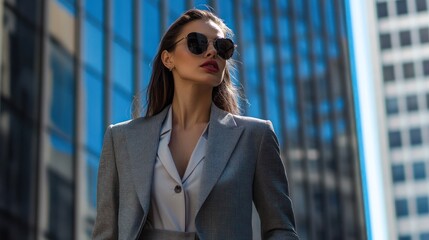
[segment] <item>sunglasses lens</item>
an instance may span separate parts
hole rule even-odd
[[[205,51],[206,51],[208,46],[208,42],[207,37],[202,34],[194,32],[191,33],[187,35],[187,44],[190,51],[194,54],[201,54]]]
[[[218,55],[224,59],[226,60],[232,57],[235,47],[233,41],[230,39],[225,38],[223,39],[217,39],[215,42],[215,47],[218,52]]]
[[[208,40],[206,36],[200,33],[194,32],[188,34],[187,38],[187,42],[188,48],[193,54],[197,54],[197,55],[201,54],[207,50],[208,46]],[[219,38],[221,39],[216,39],[213,44],[218,53],[219,56],[226,60],[232,57],[235,48],[234,44],[232,40],[227,38]]]

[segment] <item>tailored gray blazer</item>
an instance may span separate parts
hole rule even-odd
[[[280,158],[278,142],[270,122],[253,118],[233,115],[222,110],[212,104],[208,133],[207,151],[201,181],[202,181],[195,224],[198,238],[205,240],[252,240],[252,200],[260,217],[262,239],[298,239],[295,229],[294,216],[284,167]],[[137,119],[109,126],[105,134],[98,175],[97,202],[97,215],[93,232],[93,239],[139,239],[149,211],[153,171],[157,152],[161,127],[169,107],[153,117]]]

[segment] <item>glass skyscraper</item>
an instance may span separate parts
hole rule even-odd
[[[236,84],[242,86],[246,100],[241,101],[243,114],[271,120],[278,135],[288,174],[299,234],[302,239],[366,239],[366,234],[362,196],[361,178],[356,140],[353,103],[350,78],[348,47],[343,0],[275,0],[271,1],[253,0],[184,1],[168,0],[0,0],[1,29],[0,142],[0,233],[1,239],[89,239],[95,219],[97,170],[104,130],[109,125],[144,114],[139,99],[144,99],[151,69],[151,63],[162,35],[168,26],[186,9],[211,7],[234,31],[238,50],[234,57],[238,64],[234,74]]]

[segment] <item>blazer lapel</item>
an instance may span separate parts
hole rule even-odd
[[[210,121],[208,133],[208,142],[206,157],[202,172],[201,187],[197,208],[197,212],[198,212],[221,175],[242,133],[243,129],[242,127],[238,127],[235,122],[232,115],[220,109],[212,103]]]
[[[127,150],[129,154],[132,170],[132,175],[135,187],[140,202],[146,215],[149,211],[150,195],[153,173],[157,150],[159,145],[160,131],[163,121],[169,109],[167,106],[162,112],[148,119],[140,119],[134,122],[126,134],[127,138]]]

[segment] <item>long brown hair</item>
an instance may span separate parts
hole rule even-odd
[[[147,90],[147,105],[146,118],[155,115],[163,110],[168,105],[172,103],[174,91],[174,86],[173,75],[163,63],[161,59],[161,53],[165,50],[169,51],[174,50],[176,38],[177,38],[186,24],[193,21],[203,19],[211,20],[221,28],[226,37],[232,37],[233,33],[231,29],[227,27],[223,21],[211,12],[204,10],[192,9],[187,11],[183,14],[171,25],[162,38],[156,55],[153,62],[152,72],[148,89]],[[224,78],[219,86],[214,87],[212,100],[217,107],[231,113],[236,114],[240,113],[237,101],[238,96],[238,92],[236,88],[232,83],[230,70],[233,68],[233,60],[227,60]]]

